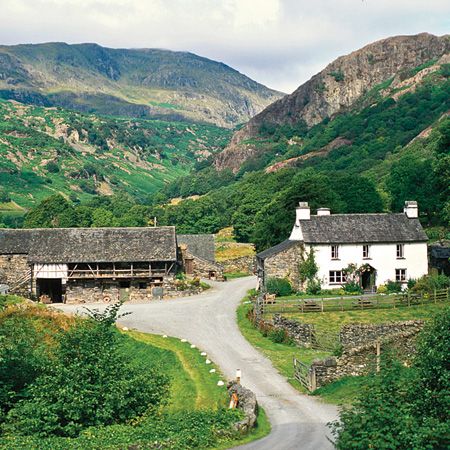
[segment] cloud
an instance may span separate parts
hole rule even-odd
[[[7,44],[65,41],[70,43],[93,42],[112,47],[156,47],[190,51],[225,63],[269,86],[289,93],[336,57],[349,52],[377,39],[398,34],[413,34],[425,31],[444,35],[450,28],[450,2],[446,0],[207,0],[1,0],[0,43]]]

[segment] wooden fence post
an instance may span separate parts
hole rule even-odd
[[[322,296],[321,301],[321,311],[323,314],[324,310],[324,300]]]
[[[380,359],[381,349],[380,342],[378,339],[375,343],[376,355],[376,372],[378,373],[380,370]]]
[[[434,303],[436,303],[437,302],[436,297],[436,288],[434,288]]]

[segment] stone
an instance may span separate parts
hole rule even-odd
[[[225,383],[221,380],[220,379],[217,383],[217,386],[224,386]]]
[[[206,356],[207,354],[207,353],[202,351],[200,354],[202,355],[200,356]]]
[[[216,369],[212,369],[208,372],[211,373],[215,373],[216,371]]]
[[[124,331],[128,331],[129,330],[128,327],[123,327],[122,330]]]
[[[234,424],[236,430],[242,433],[246,433],[254,427],[257,419],[258,407],[256,396],[250,389],[244,387],[235,381],[233,381],[228,383],[227,388],[231,399],[232,394],[236,394],[238,399],[238,408],[242,410],[244,414],[244,419]]]
[[[185,343],[186,341],[187,343],[187,340],[183,338],[182,340],[181,338],[181,342]]]
[[[193,344],[189,347],[193,348],[196,348],[196,345]]]
[[[208,359],[206,359],[205,363],[209,365],[210,363],[211,365],[211,361]]]

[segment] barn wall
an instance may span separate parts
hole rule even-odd
[[[26,279],[30,269],[26,255],[0,255],[0,283],[8,285],[12,290],[10,292],[15,294],[28,296],[30,293],[30,283],[26,282],[14,290],[14,286],[20,281]]]

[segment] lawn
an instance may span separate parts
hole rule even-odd
[[[435,314],[443,310],[449,303],[441,302],[443,303],[432,303],[424,305],[397,308],[383,309],[372,309],[360,310],[356,309],[352,311],[313,312],[303,313],[290,313],[287,317],[306,323],[313,324],[318,331],[338,332],[342,326],[351,323],[383,323],[393,321],[397,321],[414,320],[418,319],[427,320]]]

